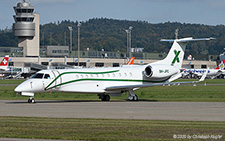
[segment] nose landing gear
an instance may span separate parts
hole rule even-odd
[[[36,103],[34,98],[32,97],[31,96],[28,100],[28,103]]]

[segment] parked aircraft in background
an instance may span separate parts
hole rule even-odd
[[[134,63],[135,57],[131,57],[131,58],[127,63],[127,65],[133,65]]]
[[[9,62],[9,55],[6,55],[3,59],[0,64],[0,71],[5,71],[9,70],[8,66]]]
[[[69,69],[53,70],[43,70],[38,72],[31,78],[22,83],[15,88],[15,92],[20,95],[25,96],[29,96],[28,103],[34,103],[34,93],[37,93],[51,91],[63,92],[78,93],[87,93],[98,94],[99,98],[103,101],[110,101],[110,96],[121,96],[124,92],[128,94],[128,100],[137,101],[138,99],[137,95],[135,95],[134,90],[144,87],[148,87],[153,86],[186,83],[193,83],[203,81],[206,75],[206,72],[203,76],[199,81],[185,82],[171,82],[181,77],[181,66],[183,61],[184,53],[187,42],[193,41],[210,40],[213,38],[192,39],[194,38],[184,38],[182,39],[177,39],[169,40],[163,39],[160,41],[174,42],[166,58],[162,60],[152,63],[145,65],[131,66],[133,65],[127,65],[120,67],[96,68]]]
[[[182,74],[184,77],[190,75],[194,74],[192,75],[199,77],[201,77],[207,70],[207,77],[215,78],[216,77],[222,74],[225,74],[224,66],[225,64],[225,60],[222,60],[220,64],[214,69],[185,69]]]

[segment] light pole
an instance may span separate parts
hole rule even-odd
[[[131,26],[130,25],[129,30],[130,38],[129,36],[130,42],[130,43],[129,46],[130,44],[129,51],[129,58],[131,58],[131,30],[134,28]]]
[[[127,34],[127,56],[129,53],[129,44],[128,46],[129,42],[129,30],[125,30]]]
[[[127,53],[129,56],[130,59],[131,57],[131,32],[133,28],[131,25],[128,30],[125,30],[127,34]]]
[[[72,31],[73,29],[70,25],[68,28],[70,32],[70,46],[69,51],[71,57],[72,49]]]
[[[80,29],[81,23],[78,23],[77,27],[78,25],[78,67],[80,65],[79,61],[80,55]]]

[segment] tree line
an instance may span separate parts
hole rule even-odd
[[[89,50],[103,50],[110,52],[126,52],[127,48],[127,33],[124,31],[131,26],[133,27],[131,34],[132,43],[132,47],[143,48],[145,52],[158,53],[166,53],[171,48],[171,44],[163,42],[160,42],[160,39],[174,39],[175,35],[174,33],[176,29],[179,29],[179,38],[187,37],[202,38],[209,37],[213,37],[217,40],[209,41],[197,42],[189,43],[186,50],[185,55],[192,54],[196,59],[206,55],[218,55],[224,52],[225,44],[225,26],[223,25],[212,26],[199,24],[190,24],[174,22],[169,22],[156,24],[152,24],[148,22],[144,21],[137,21],[119,20],[103,18],[95,18],[82,22],[81,21],[80,34],[80,44],[81,50],[85,50],[89,47]],[[45,24],[40,26],[40,46],[53,45],[65,45],[69,46],[70,42],[70,36],[68,26],[71,26],[73,29],[73,50],[77,50],[77,35],[78,29],[77,27],[78,21],[65,20],[58,22]],[[17,38],[13,36],[13,31],[8,29],[0,30],[0,46],[4,47],[11,46],[17,46]]]

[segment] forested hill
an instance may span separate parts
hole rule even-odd
[[[149,52],[168,52],[169,48],[172,44],[161,42],[160,41],[161,38],[171,39],[175,38],[174,32],[178,27],[179,31],[179,38],[186,37],[202,38],[207,37],[213,37],[217,39],[213,41],[208,41],[189,43],[185,54],[201,55],[205,55],[209,54],[214,55],[218,55],[224,51],[225,45],[225,25],[212,26],[196,24],[192,24],[170,23],[171,22],[156,24],[152,24],[147,22],[139,21],[135,21],[119,20],[100,18],[102,19],[91,19],[82,23],[80,32],[81,38],[81,49],[86,50],[87,47],[91,50],[98,50],[105,49],[105,51],[126,51],[127,35],[125,31],[127,29],[131,26],[133,27],[132,32],[132,47],[144,48],[144,51]],[[65,40],[67,45],[69,45],[69,33],[68,26],[72,26],[74,31],[73,32],[73,45],[76,50],[77,46],[77,26],[78,22],[68,21],[67,20],[56,23],[52,23],[41,25],[41,42],[40,40],[41,45],[65,45]],[[17,39],[13,35],[12,30],[0,30],[0,46],[17,46]]]

